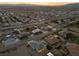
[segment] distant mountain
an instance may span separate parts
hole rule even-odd
[[[71,4],[66,4],[63,6],[68,6],[75,7],[79,7],[79,3],[73,3]]]
[[[20,7],[29,7],[33,5],[30,4],[0,4],[0,8],[9,8]]]
[[[9,8],[20,7],[48,7],[43,5],[38,5],[28,4],[0,4],[0,8]]]
[[[0,8],[26,8],[36,10],[48,10],[50,6],[39,5],[29,4],[0,4]]]
[[[29,10],[41,10],[46,11],[53,10],[51,9],[58,11],[56,10],[60,10],[65,11],[65,10],[70,11],[68,10],[75,11],[73,10],[79,11],[79,3],[74,3],[72,4],[67,4],[59,6],[52,6],[40,5],[28,4],[0,4],[0,8],[22,8],[20,9],[27,8]],[[71,8],[71,6],[72,6],[72,7]]]
[[[74,6],[75,6],[79,7],[79,3],[73,3],[71,4],[67,4],[59,6],[50,6],[40,5],[28,4],[0,4],[0,8],[17,8],[15,7],[20,8],[18,7],[23,7],[28,8],[26,7],[35,8],[42,8],[55,7],[60,7],[71,6],[69,7]]]

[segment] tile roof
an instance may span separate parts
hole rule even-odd
[[[60,40],[57,36],[56,38],[57,35],[52,36],[54,35],[49,35],[46,39],[46,40],[49,44],[53,44],[59,42]]]
[[[68,49],[71,55],[75,56],[79,56],[79,45],[78,45],[74,43],[69,43],[67,46]]]

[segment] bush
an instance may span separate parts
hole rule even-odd
[[[19,32],[17,31],[15,31],[12,33],[19,34]]]
[[[32,30],[32,28],[26,28],[25,31],[27,32],[31,32]]]

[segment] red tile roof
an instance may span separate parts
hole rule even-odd
[[[49,44],[53,44],[59,42],[61,40],[56,36],[58,35],[49,35],[46,39],[46,40]]]
[[[69,51],[72,56],[79,56],[79,45],[78,45],[74,43],[69,43],[67,47]]]

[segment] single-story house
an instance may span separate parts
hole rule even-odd
[[[5,35],[7,36],[3,36],[2,41],[2,45],[7,48],[12,48],[18,46],[20,44],[20,40],[15,36],[11,35]]]

